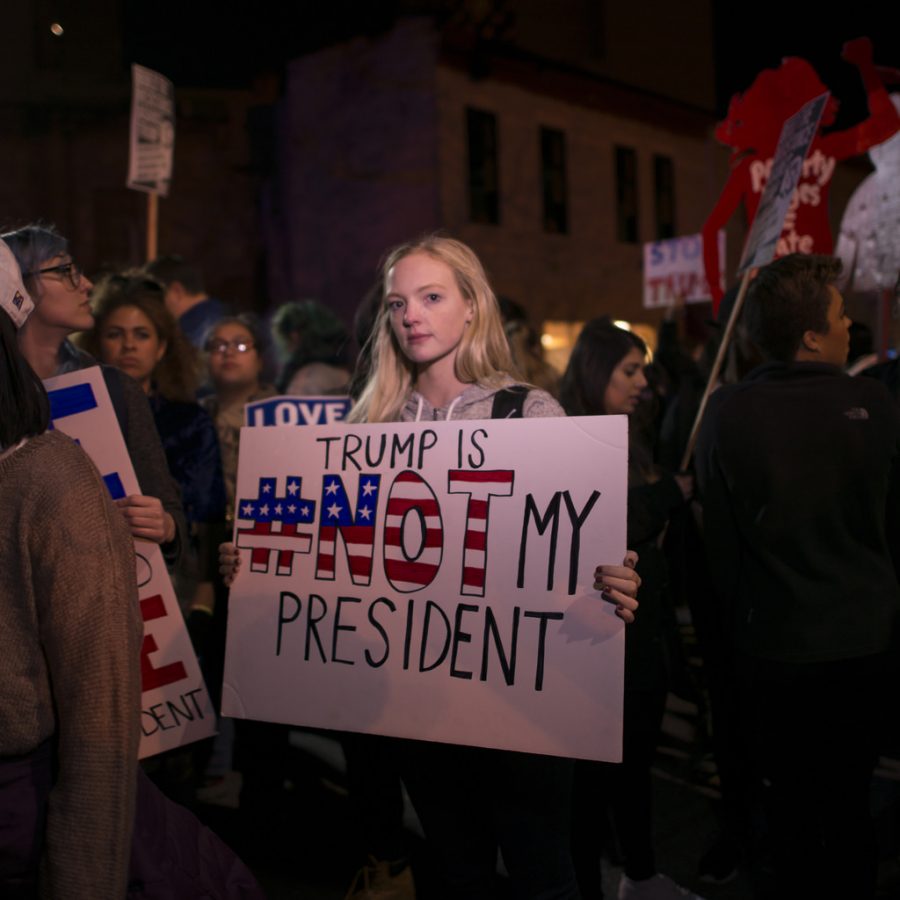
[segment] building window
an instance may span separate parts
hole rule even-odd
[[[541,172],[543,199],[543,228],[546,232],[564,234],[568,232],[567,209],[566,153],[565,137],[562,131],[541,127],[540,132]]]
[[[497,130],[496,116],[489,112],[468,108],[466,112],[467,120],[469,200],[471,221],[488,224],[499,224],[499,176]]]
[[[617,206],[617,237],[620,242],[638,243],[638,203],[637,180],[637,163],[636,152],[633,148],[616,146],[615,151],[616,196]]]
[[[657,240],[675,237],[676,233],[675,210],[674,168],[671,157],[654,155],[654,180],[656,224],[656,236]]]

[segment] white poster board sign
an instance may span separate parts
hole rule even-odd
[[[175,105],[173,84],[159,73],[135,64],[132,68],[132,99],[129,156],[127,187],[167,197],[172,174],[175,132]]]
[[[304,397],[281,395],[263,399],[246,404],[244,408],[244,425],[251,426],[316,425],[333,424],[344,420],[352,407],[351,398],[343,396],[314,396]]]
[[[623,624],[593,586],[596,564],[622,562],[625,550],[627,479],[627,419],[613,416],[288,428],[242,429],[234,537],[244,561],[230,596],[223,702],[224,715],[311,726],[590,759],[620,760],[624,637]]]
[[[644,244],[643,272],[644,276],[644,308],[671,307],[679,294],[688,303],[710,301],[712,294],[704,271],[702,235],[697,234]],[[718,230],[718,251],[720,278],[720,286],[724,291],[725,252],[726,240],[724,230]]]
[[[153,542],[135,539],[140,608],[145,627],[141,653],[142,697],[140,758],[144,758],[215,734],[215,715],[159,546]],[[93,367],[44,380],[51,402],[52,426],[75,439],[94,462],[114,499],[140,492],[134,472],[100,368]]]
[[[810,145],[816,133],[829,93],[825,92],[807,103],[783,124],[771,170],[747,239],[743,256],[738,271],[740,275],[748,269],[767,265],[774,258],[777,244],[782,232],[786,215],[799,180]]]

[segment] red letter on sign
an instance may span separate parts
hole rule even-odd
[[[156,652],[159,648],[152,635],[145,633],[142,644],[141,653],[141,660],[142,690],[146,691],[164,686],[183,679],[187,677],[186,669],[180,661],[156,668],[149,658],[150,654]],[[166,616],[165,606],[161,595],[156,595],[140,600],[142,620],[146,622]]]
[[[384,564],[386,577],[395,590],[407,593],[419,590],[431,584],[438,572],[441,563],[443,547],[443,527],[438,499],[426,481],[416,472],[406,469],[397,475],[391,487],[387,503],[384,534]],[[419,545],[411,549],[407,544],[413,536]]]
[[[448,474],[448,492],[469,494],[464,545],[463,569],[460,592],[465,595],[485,596],[485,575],[487,564],[487,537],[490,500],[491,496],[510,496],[513,492],[514,470],[451,470]]]

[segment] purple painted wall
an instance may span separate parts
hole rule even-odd
[[[438,39],[430,20],[411,18],[376,39],[360,38],[295,61],[289,66],[278,126],[278,168],[264,207],[269,252],[268,275],[272,303],[312,296],[332,307],[349,324],[358,303],[374,281],[378,261],[390,246],[438,226],[440,210],[436,84]]]

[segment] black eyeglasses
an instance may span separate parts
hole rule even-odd
[[[70,262],[36,270],[32,272],[24,273],[22,277],[38,276],[52,273],[57,274],[68,281],[72,289],[78,289],[81,283],[82,276],[82,272],[74,262]]]
[[[206,351],[211,354],[219,354],[224,355],[228,349],[232,349],[241,354],[245,353],[254,348],[256,344],[252,341],[235,339],[228,341],[220,339],[210,339],[205,346]]]

